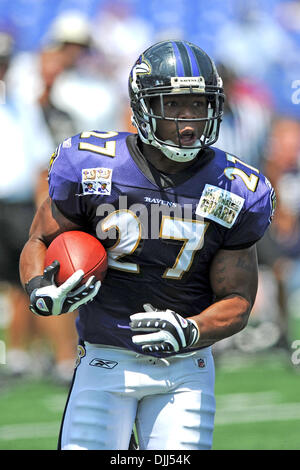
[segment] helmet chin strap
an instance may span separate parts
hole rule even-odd
[[[192,149],[185,148],[173,147],[174,143],[170,140],[166,140],[164,144],[159,143],[154,137],[151,129],[149,123],[145,125],[145,134],[141,131],[139,126],[138,126],[134,116],[132,116],[131,120],[133,125],[137,128],[139,136],[143,143],[153,146],[159,150],[169,159],[173,161],[180,162],[187,162],[193,160],[196,156],[201,148],[201,142],[198,138],[195,143],[198,148],[190,148]]]
[[[171,140],[167,140],[164,144],[161,144],[155,140],[150,143],[157,148],[169,159],[173,161],[180,162],[186,162],[190,161],[194,159],[198,153],[201,147],[201,143],[199,139],[194,143],[200,147],[196,148],[190,148],[192,149],[174,147],[172,146],[173,142]]]

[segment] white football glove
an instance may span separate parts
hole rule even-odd
[[[171,310],[159,311],[155,309],[149,304],[144,305],[145,312],[137,313],[130,316],[130,326],[132,331],[145,333],[141,335],[136,335],[132,337],[133,343],[140,346],[145,353],[157,352],[162,353],[169,353],[178,352],[183,349],[191,346],[197,342],[200,336],[199,330],[196,324],[193,320],[183,318],[183,317]]]
[[[34,278],[25,286],[26,290],[30,297],[30,310],[37,315],[48,316],[52,315],[56,316],[65,313],[72,312],[82,305],[92,300],[98,292],[101,285],[101,281],[96,281],[95,276],[91,276],[85,284],[80,285],[85,273],[81,270],[76,270],[61,286],[57,287],[55,283],[54,278],[59,269],[59,263],[55,260],[51,265],[45,268],[43,276],[38,276]]]

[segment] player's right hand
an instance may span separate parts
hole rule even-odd
[[[58,287],[55,283],[54,278],[59,269],[59,265],[58,261],[54,261],[51,265],[45,268],[43,275],[32,279],[25,287],[30,296],[30,310],[35,314],[43,316],[59,315],[65,313],[72,312],[82,305],[92,300],[98,292],[102,283],[96,280],[95,276],[90,277],[85,284],[80,285],[85,273],[81,270],[76,270],[63,284]],[[32,288],[36,284],[38,284],[42,287]]]

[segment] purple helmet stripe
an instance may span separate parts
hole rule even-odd
[[[182,60],[180,52],[175,42],[172,42],[173,49],[175,54],[176,62],[176,70],[177,76],[185,76],[183,63]]]
[[[188,53],[189,59],[191,64],[192,74],[194,76],[200,76],[200,73],[197,61],[196,60],[194,53],[191,48],[187,43],[184,43],[185,46]]]

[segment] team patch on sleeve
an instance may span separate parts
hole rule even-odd
[[[270,213],[269,222],[271,223],[273,219],[276,208],[276,203],[277,203],[275,190],[274,189],[270,181],[265,176],[265,181],[270,190]]]
[[[49,175],[52,169],[54,162],[58,156],[59,155],[60,147],[61,146],[57,147],[55,151],[52,154],[50,158],[49,164],[48,167],[48,175]]]
[[[272,222],[276,208],[276,194],[274,189],[273,187],[270,193],[270,204],[271,208],[269,221]]]
[[[82,189],[84,195],[94,194],[101,195],[111,195],[112,173],[113,169],[99,167],[97,168],[90,168],[82,170]]]
[[[197,207],[196,210],[196,214],[200,216],[214,221],[228,228],[232,227],[242,208],[245,200],[241,197],[231,192],[213,185],[206,184]]]

